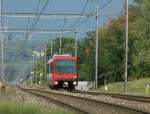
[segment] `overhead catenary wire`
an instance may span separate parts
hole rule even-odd
[[[64,29],[67,22],[65,18],[64,21],[64,23],[62,27],[62,31]]]
[[[75,40],[75,57],[77,57],[77,24],[76,24],[75,37],[76,37]],[[88,0],[87,0],[82,10],[81,9],[81,14],[82,16],[84,12],[88,3]],[[66,23],[66,19],[64,19],[64,23],[62,27],[62,31],[64,29],[67,22]],[[78,17],[76,21],[80,19]],[[60,42],[61,42],[61,36],[60,38]],[[62,44],[60,44],[60,45],[61,45]]]
[[[39,21],[41,14],[43,14],[44,10],[45,10],[50,0],[47,0],[42,8],[35,21],[34,21],[30,30],[26,35],[25,41],[28,40],[29,37],[32,33],[36,26]],[[40,2],[40,0],[39,0],[37,6],[36,11],[38,11]],[[26,42],[25,42],[22,47],[23,48]]]
[[[105,3],[102,7],[99,8],[99,4],[98,3],[100,2],[97,2],[97,6],[98,6],[97,10],[100,10],[104,8],[112,2],[112,0],[109,0],[109,1]],[[77,31],[75,33],[76,37],[75,50],[75,55],[77,58]],[[78,27],[81,26],[89,20],[89,18],[86,18],[86,20],[84,20],[78,24]],[[81,12],[81,14],[84,14],[84,12],[88,3],[88,0],[87,0]],[[97,15],[98,11],[96,11],[96,17],[97,21],[99,20],[97,19],[99,16],[99,15],[98,13]],[[97,75],[96,77],[96,89],[97,87]],[[96,71],[96,76],[98,73],[96,69]],[[79,19],[79,18],[75,21],[77,22]],[[98,25],[97,25],[96,29],[98,29]],[[96,58],[96,63],[97,61],[97,57]],[[76,22],[76,26],[77,27],[77,24]],[[98,32],[95,33],[98,34]],[[99,45],[97,44],[96,44],[97,46]],[[97,34],[96,36],[98,37]],[[98,24],[98,22],[96,23]],[[76,30],[78,29],[76,28]],[[95,30],[97,31],[99,30]],[[98,39],[97,37],[96,39]],[[97,54],[95,55],[97,56]],[[97,50],[96,49],[96,51],[97,51]],[[97,68],[97,65],[96,66]]]
[[[61,55],[62,51],[62,35],[63,34],[59,33],[59,52]],[[64,19],[64,23],[61,29],[63,30],[65,27],[66,23],[66,19]]]
[[[108,1],[103,5],[100,7],[100,11],[101,10],[107,6],[113,1],[111,0]]]
[[[29,21],[30,21],[30,18],[28,17],[28,19],[27,19],[27,33],[26,32],[25,39],[24,39],[25,41],[24,41],[23,47],[25,45],[26,41],[30,35],[28,36],[29,32],[28,30],[29,29]],[[35,10],[35,13],[38,13],[39,10],[40,2],[41,0],[39,0],[37,1],[37,5]],[[36,18],[36,17],[35,17]],[[33,19],[34,19],[34,18]],[[33,21],[34,21],[34,20]]]
[[[38,24],[41,14],[43,14],[43,13],[46,7],[46,8],[50,0],[47,0],[39,13],[35,21],[33,23],[31,28],[30,31],[27,31],[26,35],[25,35],[25,39],[24,39],[23,45],[21,47],[19,52],[23,49],[24,49],[25,45],[29,37],[30,37],[33,32],[38,22]],[[40,0],[38,0],[37,7],[36,7],[36,12],[39,10]],[[27,24],[29,24],[27,23]],[[20,53],[19,54],[20,54]]]
[[[22,47],[24,47],[25,44],[29,36],[31,35],[28,36],[29,32],[28,30],[29,30],[29,22],[30,22],[30,18],[29,17],[27,18],[27,31],[25,35],[24,42]],[[39,10],[40,2],[41,0],[39,0],[37,1],[37,5],[35,10],[35,13],[38,13]],[[36,17],[35,18],[36,18]],[[34,19],[34,18],[33,18]],[[34,21],[34,20],[33,21]]]
[[[41,14],[43,13],[47,6],[50,0],[47,0],[44,5],[43,7],[38,15],[37,19],[35,20],[31,28],[31,30],[28,35],[30,35],[39,21]]]
[[[75,35],[76,36],[75,43],[75,55],[77,58],[77,24],[76,24],[76,28]],[[81,11],[81,15],[83,15],[88,4],[88,1],[90,0],[86,0],[85,4],[84,5],[84,6]],[[64,29],[66,24],[66,19],[64,19],[64,23],[62,27],[62,29]],[[75,23],[77,23],[77,22],[79,19],[78,17],[75,21]],[[61,42],[61,36],[60,38],[60,42]],[[60,45],[61,45],[62,44],[60,44]]]
[[[108,1],[100,7],[99,5],[99,10],[101,10],[108,6],[112,1],[113,0],[110,0]],[[79,28],[81,26],[89,20],[89,18],[84,19],[86,20],[81,21],[78,25]],[[109,15],[102,15],[105,16],[111,16]],[[96,14],[96,13],[97,12],[93,13]],[[101,1],[103,0],[99,0]],[[99,16],[100,16],[100,15],[99,14]]]
[[[81,15],[83,15],[88,4],[89,0],[86,0],[86,1],[81,11]],[[66,24],[66,20],[64,20],[64,24],[62,28],[63,30]],[[78,23],[76,22],[80,19],[78,18],[77,18],[75,23]],[[76,35],[77,33],[76,32],[78,31],[75,31]],[[77,27],[77,24],[76,25]],[[76,27],[76,29],[77,29],[77,28]],[[75,53],[75,55],[76,55],[76,54]]]
[[[82,9],[81,10],[81,14],[83,15],[85,11],[88,4],[89,0],[86,0],[86,1]],[[73,26],[76,25],[79,20],[79,18],[77,18],[73,24]],[[86,20],[88,19],[87,17]]]
[[[35,10],[35,13],[38,13],[40,5],[40,1],[42,0],[38,0],[37,2],[37,6]]]
[[[86,8],[88,4],[89,0],[86,0],[85,4],[82,10],[81,9],[81,14],[84,14]]]

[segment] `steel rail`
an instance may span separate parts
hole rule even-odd
[[[108,114],[114,114],[114,111],[118,112],[116,113],[120,112],[124,112],[120,114],[133,114],[131,113],[138,114],[150,114],[150,113],[145,111],[129,107],[121,105],[110,103],[102,101],[98,101],[93,99],[82,97],[70,95],[61,93],[58,93],[50,91],[43,90],[37,89],[32,89],[28,88],[28,89],[25,90],[31,93],[37,94],[41,94],[39,95],[43,94],[42,95],[45,94],[48,96],[54,96],[54,99],[56,99],[60,97],[63,97],[61,98],[66,99],[66,102],[69,98],[72,102],[74,101],[78,102],[83,103],[83,102],[89,104],[87,108],[87,109],[92,107],[89,106],[97,106],[95,107],[97,108],[92,111],[97,110],[102,110],[102,113],[100,114],[107,114],[107,112],[105,111],[111,111]],[[91,112],[88,114],[92,114],[95,112],[91,113]]]
[[[96,92],[82,91],[71,91],[74,93],[86,94],[91,95],[103,95],[112,97],[117,98],[129,100],[140,102],[146,103],[150,103],[150,97],[140,96],[134,95],[120,94],[108,93],[100,92]]]
[[[101,92],[95,91],[96,92],[90,91],[84,91],[74,90],[76,91],[71,91],[71,93],[88,94],[86,95],[96,95],[94,96],[102,95],[111,97],[116,98],[128,100],[139,102],[148,103],[150,103],[150,97],[142,96],[134,95],[122,94],[108,93]],[[34,86],[38,89],[47,89],[43,87],[40,87]]]
[[[32,94],[38,97],[43,98],[47,101],[50,101],[57,105],[62,106],[60,107],[66,108],[73,111],[78,113],[79,114],[91,114],[85,111],[75,107],[66,103],[62,102],[58,101],[60,100],[53,99],[48,97],[34,92],[29,90],[30,89],[21,88],[23,87],[18,86],[18,88],[25,92],[27,92]]]

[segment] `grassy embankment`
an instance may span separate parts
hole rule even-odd
[[[15,100],[19,98],[15,98],[14,96],[16,95],[15,89],[10,88],[12,87],[7,86],[5,91],[3,94],[1,90],[0,92],[0,114],[74,114],[74,113],[69,111],[65,109],[60,108],[56,108],[49,110],[49,109],[44,107],[37,103],[31,102],[23,102],[19,100]],[[13,96],[14,98],[12,99]]]
[[[0,105],[0,114],[74,114],[70,112],[69,112],[66,110],[60,109],[56,111],[57,110],[55,110],[51,112],[50,112],[46,109],[37,105],[29,104],[18,103],[10,102],[1,102]]]
[[[131,81],[128,82],[127,94],[140,95],[146,96],[150,96],[150,78],[144,78],[146,79],[142,79]],[[122,82],[118,82],[116,83],[112,83],[107,85],[108,92],[119,93],[123,93],[124,83]],[[100,89],[99,90],[107,92],[104,90],[104,86],[102,86],[98,88]],[[147,88],[148,86],[149,83],[149,89]],[[146,91],[147,89],[147,93],[146,95]]]

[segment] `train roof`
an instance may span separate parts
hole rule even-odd
[[[49,63],[62,60],[76,60],[78,59],[69,55],[55,55],[50,59],[49,59],[48,63]]]

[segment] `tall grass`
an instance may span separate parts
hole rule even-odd
[[[16,95],[16,88],[14,88],[10,86],[6,86],[5,92],[1,92],[0,90],[0,114],[74,114],[74,113],[69,111],[65,109],[59,108],[49,109],[44,107],[39,104],[32,102],[22,102],[22,101],[18,99],[17,102],[15,99],[11,99],[11,97],[15,95]],[[8,99],[9,97],[10,99]],[[49,105],[48,103],[47,105]]]
[[[147,92],[147,95],[146,93],[147,85],[150,84],[150,78],[144,78],[146,79],[142,79],[131,81],[128,82],[127,91],[128,94],[139,95],[146,96],[150,96],[150,86]],[[123,93],[124,91],[123,92],[124,88],[124,83],[122,82],[116,82],[118,83],[113,83],[107,84],[107,88],[108,88],[107,92],[120,93]],[[104,89],[104,86],[103,86],[99,87],[100,92],[101,91],[105,91],[106,92]]]
[[[53,112],[50,112],[46,109],[45,108],[38,105],[28,104],[22,103],[6,102],[1,102],[0,105],[0,114],[73,114],[73,113],[66,110],[61,109],[52,111]]]

